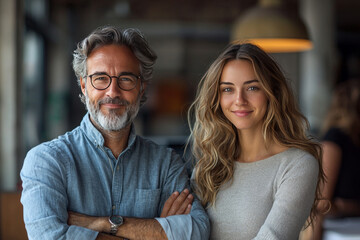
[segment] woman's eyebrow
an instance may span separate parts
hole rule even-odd
[[[245,80],[244,85],[246,84],[250,84],[254,82],[259,82],[259,81],[255,79],[253,80],[246,81]]]
[[[220,82],[220,85],[224,84],[227,85],[235,85],[231,82]]]
[[[259,82],[259,81],[255,79],[253,80],[246,81],[242,84],[246,85],[244,84],[250,84],[255,82]],[[234,83],[230,82],[220,82],[220,85],[224,84],[227,85],[234,85]]]

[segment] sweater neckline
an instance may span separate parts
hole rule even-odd
[[[247,166],[256,165],[267,162],[274,160],[279,159],[282,155],[287,154],[292,151],[297,150],[294,148],[289,148],[279,153],[273,155],[267,158],[252,162],[242,162],[236,161],[234,162],[240,166]]]

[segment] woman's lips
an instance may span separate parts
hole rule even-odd
[[[248,110],[243,110],[239,111],[232,111],[236,116],[241,117],[245,117],[252,113],[252,111]]]

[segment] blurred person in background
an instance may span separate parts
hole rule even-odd
[[[342,83],[335,88],[330,108],[324,123],[323,130],[324,135],[322,144],[323,148],[323,167],[326,178],[326,182],[321,186],[323,198],[330,201],[330,205],[325,201],[320,202],[320,208],[324,209],[328,208],[327,214],[323,215],[319,215],[316,221],[314,234],[315,240],[322,240],[324,219],[341,222],[341,218],[354,217],[360,217],[360,79],[353,79]]]
[[[249,43],[239,44],[234,43],[227,47],[221,55],[211,65],[199,84],[196,100],[191,107],[189,122],[195,116],[195,124],[190,124],[191,130],[190,142],[196,162],[193,177],[195,191],[209,214],[211,225],[211,239],[278,239],[289,240],[298,239],[301,230],[310,214],[310,222],[316,213],[315,200],[320,199],[319,184],[323,178],[321,163],[321,145],[306,135],[307,120],[300,112],[287,80],[278,65],[271,57],[258,47]]]
[[[146,87],[151,77],[156,56],[141,33],[134,29],[121,30],[115,27],[109,26],[98,28],[82,41],[74,52],[73,67],[83,94],[81,98],[88,110],[79,127],[51,141],[43,143],[30,150],[25,159],[21,174],[23,189],[21,200],[24,208],[24,220],[29,239],[117,239],[121,238],[133,239],[207,239],[209,234],[209,220],[201,204],[189,191],[189,180],[182,160],[173,150],[156,144],[136,135],[133,121],[140,107],[146,99],[145,94]]]

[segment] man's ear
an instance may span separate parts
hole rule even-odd
[[[86,81],[85,83],[86,79],[83,79],[81,76],[80,78],[80,84],[82,93],[85,95],[85,91]]]
[[[141,90],[140,94],[143,95],[145,91],[147,86],[147,82],[142,81],[141,83],[141,87],[140,90]]]

